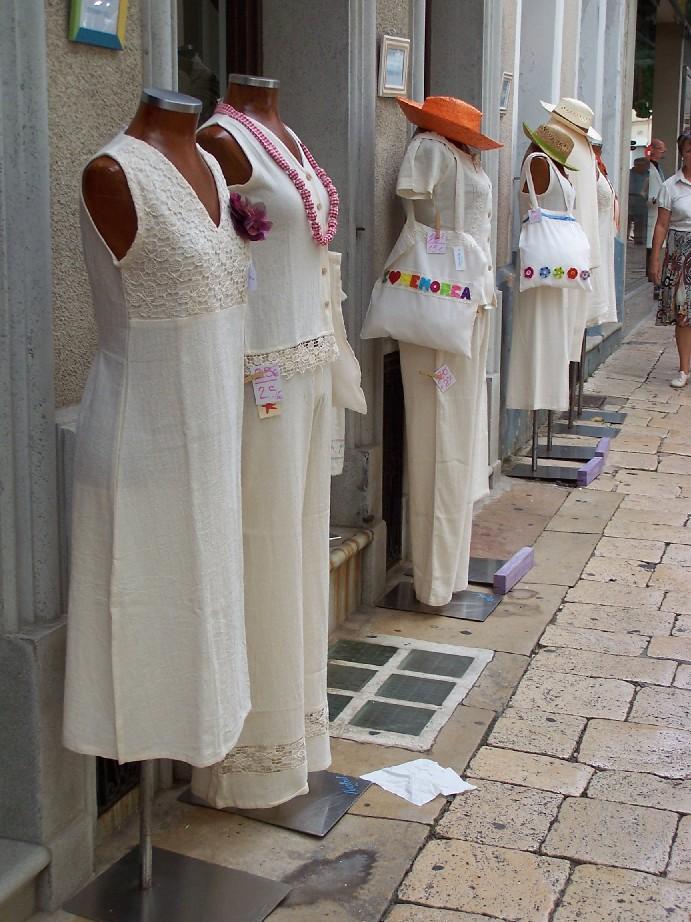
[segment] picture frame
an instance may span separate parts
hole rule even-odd
[[[504,72],[502,76],[502,82],[500,95],[499,110],[500,114],[507,113],[511,94],[511,90],[513,78],[513,73],[508,72]]]
[[[98,46],[115,50],[123,50],[125,41],[128,0],[71,0],[70,16],[68,37],[70,41]]]
[[[411,43],[410,39],[394,36],[382,35],[380,54],[378,95],[385,97],[395,97],[407,95]]]

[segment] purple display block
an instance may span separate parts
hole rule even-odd
[[[610,449],[611,443],[611,439],[608,437],[604,437],[598,440],[596,447],[595,452],[596,457],[601,457],[606,458]]]
[[[493,588],[496,594],[506,594],[531,570],[534,565],[534,552],[532,547],[527,546],[518,550],[494,575]]]
[[[594,480],[601,473],[604,468],[605,462],[605,458],[601,456],[596,456],[577,470],[577,482],[579,486],[586,486]]]

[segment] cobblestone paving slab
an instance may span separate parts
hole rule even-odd
[[[650,657],[656,657],[688,663],[691,663],[691,637],[685,636],[679,636],[675,637],[656,637],[651,640],[648,652]]]
[[[648,644],[647,637],[631,633],[613,632],[549,625],[539,642],[541,646],[552,647],[564,647],[595,652],[609,653],[618,655],[639,656],[644,652]]]
[[[564,761],[545,756],[485,746],[476,754],[467,771],[467,776],[519,785],[556,793],[576,795],[584,791],[593,773],[591,769],[573,762]]]
[[[562,795],[525,787],[488,781],[477,781],[477,790],[469,792],[466,797],[457,797],[438,825],[436,830],[441,836],[483,844],[517,849],[525,851],[536,851],[546,836],[563,800]]]
[[[680,666],[676,674],[674,683],[675,687],[687,689],[691,689],[691,666],[687,665]]]
[[[604,582],[615,583],[620,583],[626,586],[646,587],[649,583],[652,575],[652,565],[642,561],[634,560],[623,560],[605,557],[592,557],[582,570],[582,578]]]
[[[398,904],[386,918],[386,922],[487,922],[489,916],[448,910],[435,909],[408,904]]]
[[[686,816],[681,819],[669,866],[667,873],[668,877],[680,881],[691,882],[691,816]]]
[[[667,649],[670,645],[675,647],[685,642],[687,638],[657,638],[650,640],[650,657],[631,657],[562,648],[542,649],[534,658],[531,664],[531,671],[535,669],[546,669],[563,673],[572,672],[579,675],[603,678],[613,678],[640,683],[650,683],[667,686],[671,685],[676,667],[675,663],[650,658],[660,654],[652,653],[653,644],[662,644],[661,649]]]
[[[531,668],[519,686],[511,702],[513,706],[523,710],[541,710],[574,716],[607,718],[625,720],[635,689],[633,685],[617,679],[595,678]]]
[[[580,580],[575,586],[569,589],[565,597],[566,602],[580,602],[598,605],[620,606],[624,608],[660,608],[664,595],[662,590],[622,586],[618,584],[610,584],[589,580]]]
[[[474,912],[510,922],[547,922],[568,877],[570,867],[567,861],[541,857],[513,850],[448,840],[430,842],[420,854],[399,892],[399,898],[425,905]]]
[[[491,746],[538,753],[568,760],[573,754],[586,724],[586,718],[535,710],[522,710],[511,707],[498,719],[487,741]]]
[[[560,627],[589,628],[603,632],[638,634],[649,636],[668,636],[673,628],[675,617],[673,612],[641,608],[632,609],[591,604],[565,603],[553,623]]]
[[[624,539],[608,537],[603,537],[595,547],[595,556],[628,560],[634,560],[655,563],[659,563],[663,558],[666,547],[665,542],[636,539]]]
[[[554,922],[688,922],[691,903],[691,885],[669,881],[647,874],[610,868],[583,865],[575,869],[560,905],[554,916]]]
[[[628,722],[594,719],[587,726],[578,754],[579,761],[599,768],[606,768],[637,772],[650,772],[659,776],[674,779],[691,779],[691,761],[688,756],[691,751],[691,732]]]
[[[637,692],[630,715],[629,719],[638,723],[663,726],[691,731],[691,692],[676,688],[646,687]]]
[[[564,802],[541,850],[549,855],[613,866],[659,873],[666,868],[677,823],[677,813],[621,803],[612,803],[586,798],[573,798]]]
[[[600,771],[595,774],[587,788],[587,796],[606,801],[634,804],[685,813],[691,813],[691,781],[682,781],[660,778],[652,774],[617,771]]]

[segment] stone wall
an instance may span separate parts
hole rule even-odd
[[[125,49],[117,51],[71,42],[66,38],[70,0],[47,0],[45,9],[48,74],[49,131],[51,168],[51,205],[56,404],[62,406],[79,402],[95,342],[95,333],[89,288],[82,258],[79,225],[79,196],[81,171],[88,159],[129,121],[136,108],[142,84],[143,58],[141,19],[141,0],[129,0]]]

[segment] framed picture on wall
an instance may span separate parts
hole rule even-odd
[[[379,70],[379,83],[378,92],[380,96],[387,96],[394,97],[407,95],[410,49],[410,39],[385,35],[382,37]]]
[[[511,90],[513,78],[513,74],[505,71],[502,76],[502,82],[500,98],[499,111],[501,113],[507,112],[510,100]]]
[[[71,6],[68,38],[72,41],[94,45],[117,50],[124,48],[128,0],[71,0]]]

